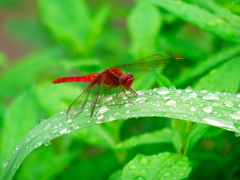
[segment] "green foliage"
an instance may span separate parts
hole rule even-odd
[[[240,3],[230,1],[172,0],[139,0],[133,3],[120,1],[101,1],[71,0],[67,1],[47,0],[37,0],[35,14],[29,15],[24,19],[13,18],[6,21],[5,29],[11,37],[33,47],[34,51],[18,59],[14,64],[4,49],[0,49],[0,134],[0,160],[4,164],[0,168],[3,179],[44,179],[184,179],[238,179],[240,170],[239,165],[240,151],[239,138],[235,137],[233,131],[239,136],[240,102],[240,80],[240,10]],[[130,93],[131,101],[120,93],[119,98],[123,104],[120,108],[114,96],[111,102],[104,98],[91,119],[85,110],[73,123],[65,123],[65,111],[70,104],[85,88],[86,84],[70,83],[54,85],[50,83],[54,78],[87,74],[100,71],[109,67],[131,62],[152,54],[162,54],[165,58],[184,57],[189,60],[187,66],[175,67],[174,71],[168,71],[169,67],[163,67],[161,75],[158,71],[135,80],[131,87],[136,91],[154,88],[158,85],[175,85],[177,89],[173,87],[145,91],[143,96]],[[24,4],[10,0],[4,0],[0,5],[2,9],[20,10]],[[108,112],[101,113],[101,107],[108,107]],[[209,92],[201,91],[203,88]]]

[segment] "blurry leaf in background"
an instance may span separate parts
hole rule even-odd
[[[92,25],[91,32],[88,37],[89,39],[89,43],[90,47],[93,47],[98,39],[99,35],[103,32],[105,23],[106,23],[110,10],[110,8],[109,4],[104,4],[106,5],[101,6],[97,12],[94,15],[92,19]]]
[[[113,149],[114,145],[115,147],[115,143],[113,140],[111,134],[103,127],[105,126],[94,126],[85,129],[81,129],[83,130],[75,133],[73,133],[73,137],[77,138],[79,140],[88,144],[93,145],[100,147],[102,147],[106,149]]]
[[[151,0],[147,2],[151,2],[169,11],[187,21],[195,25],[200,28],[200,29],[205,30],[218,36],[224,39],[236,42],[240,42],[240,37],[239,30],[240,26],[235,24],[237,23],[232,24],[219,16],[217,16],[198,6],[180,1],[168,0],[160,0],[162,1],[155,0]],[[240,20],[239,17],[237,17],[231,13],[229,13],[229,18]]]
[[[68,151],[57,152],[54,148],[53,145],[49,144],[48,148],[44,146],[38,149],[29,155],[29,157],[24,162],[19,170],[16,175],[17,179],[50,179],[54,177],[69,165],[70,162],[77,158],[78,154],[78,152],[77,151],[69,153]]]
[[[7,29],[8,33],[10,33],[15,38],[20,40],[26,44],[26,43],[37,48],[46,48],[47,45],[53,42],[49,35],[47,31],[40,23],[35,20],[27,20],[23,19],[25,20],[11,20],[6,29]]]
[[[124,150],[132,148],[136,146],[144,145],[148,144],[159,143],[172,143],[173,133],[174,133],[172,129],[166,128],[163,129],[158,131],[157,131],[149,133],[142,134],[138,136],[133,136],[133,137],[126,140],[122,141],[121,142],[117,144],[115,148],[118,150]]]
[[[5,54],[2,52],[0,52],[0,69],[6,66],[7,62],[7,58]]]
[[[78,88],[75,84],[68,84],[64,83],[60,84],[52,84],[50,79],[49,82],[43,83],[35,86],[35,90],[37,98],[41,106],[49,116],[53,115],[57,112],[67,109],[74,100],[83,90],[84,89],[79,86]]]
[[[195,83],[197,79],[203,76],[210,71],[215,68],[221,65],[235,56],[238,56],[240,50],[240,46],[238,45],[234,45],[236,46],[228,47],[227,47],[218,51],[218,52],[211,56],[205,57],[207,58],[200,62],[197,62],[192,66],[184,71],[176,80],[175,78],[174,84],[178,85],[179,84],[189,84],[192,80],[192,83]]]
[[[211,91],[224,91],[234,93],[238,92],[238,91],[240,84],[240,55],[239,57],[233,58],[219,67],[211,70],[208,74],[201,78],[197,84],[194,89],[201,89],[205,88]]]
[[[23,89],[29,82],[33,81],[36,77],[47,65],[51,64],[52,61],[56,61],[60,58],[62,57],[62,53],[59,48],[53,47],[55,48],[49,48],[34,54],[25,57],[19,60],[16,64],[11,67],[11,69],[6,70],[0,77],[0,83],[3,88],[0,89],[0,99],[7,98],[7,97],[16,95],[17,90]]]
[[[38,2],[40,9],[41,14],[44,25],[48,27],[56,41],[68,48],[71,51],[78,54],[87,55],[89,50],[88,43],[89,33],[92,26],[88,8],[83,0],[72,0],[68,1],[50,0],[39,0]]]
[[[0,9],[9,8],[13,8],[18,6],[19,5],[18,1],[14,0],[1,0],[0,3]]]
[[[146,56],[153,54],[156,54],[158,51],[156,44],[156,40],[158,37],[159,31],[161,27],[161,17],[159,12],[156,7],[152,5],[149,3],[142,2],[138,2],[134,8],[129,16],[128,21],[128,27],[130,35],[131,42],[130,49],[130,53],[133,57],[137,59]]]

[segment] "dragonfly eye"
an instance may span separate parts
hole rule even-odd
[[[120,84],[122,85],[126,85],[124,86],[130,87],[134,80],[133,75],[129,72],[125,73],[120,76]]]

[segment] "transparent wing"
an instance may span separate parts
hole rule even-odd
[[[95,99],[92,100],[91,107],[91,112],[90,116],[91,118],[93,114],[96,107],[97,103],[99,103],[101,95],[102,87],[102,85],[105,83],[103,83],[105,79],[107,71],[105,73],[101,74],[98,78],[96,82],[98,82],[98,84],[96,84],[93,88],[92,92],[93,96],[91,96]]]
[[[73,121],[77,116],[81,114],[89,98],[90,93],[94,99],[92,100],[91,107],[91,117],[93,113],[97,103],[98,103],[100,95],[102,85],[105,78],[106,73],[103,74],[101,74],[95,78],[87,88],[78,96],[70,106],[68,109],[66,118],[68,122],[69,121]]]
[[[91,92],[92,88],[91,84],[77,97],[69,107],[67,113],[66,117],[67,121],[72,121],[80,114],[81,114],[85,106]]]
[[[151,71],[160,69],[161,67],[165,67],[167,64],[167,68],[178,68],[183,65],[185,65],[187,60],[183,58],[172,58],[164,59],[164,57],[158,54],[156,55],[154,55],[146,57],[130,63],[118,66],[115,67],[117,67],[125,72],[130,72],[133,74],[134,78],[137,78],[141,76],[151,72]]]

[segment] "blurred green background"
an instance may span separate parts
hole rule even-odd
[[[67,1],[47,0],[28,1],[24,0],[0,0],[0,9],[0,100],[1,162],[10,157],[14,148],[36,124],[67,108],[71,103],[84,89],[87,85],[76,83],[72,83],[61,85],[54,85],[49,82],[56,78],[66,76],[84,75],[101,71],[109,67],[124,64],[154,54],[162,54],[165,58],[178,57],[184,57],[188,59],[188,65],[166,75],[167,82],[179,88],[191,87],[197,89],[235,93],[239,93],[240,71],[240,1],[222,0],[217,1],[187,0],[178,1],[170,0],[125,1],[109,0],[71,0]],[[109,179],[119,179],[121,173],[115,173],[139,153],[150,155],[165,151],[176,152],[172,143],[143,144],[139,146],[119,152],[112,147],[118,143],[129,138],[146,133],[150,133],[168,127],[174,129],[170,119],[156,118],[143,118],[112,122],[77,131],[53,140],[50,146],[42,146],[29,155],[20,167],[13,179]],[[187,154],[192,166],[192,170],[189,179],[238,179],[240,175],[240,140],[231,132],[205,125],[193,148]],[[137,80],[132,86],[134,90],[148,89],[160,86],[150,75]],[[190,141],[186,134],[185,139]]]

